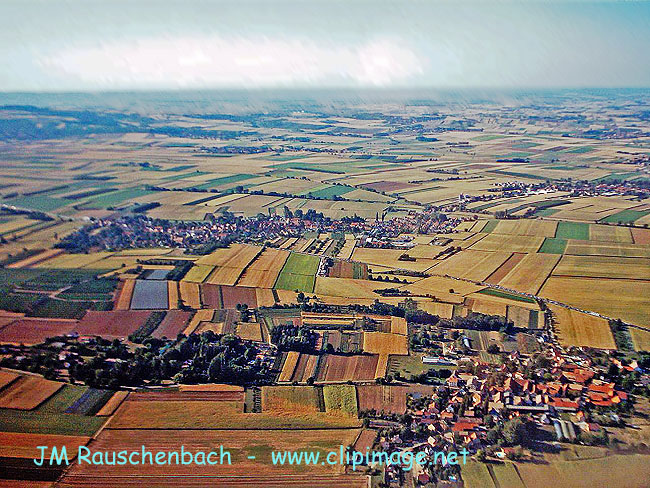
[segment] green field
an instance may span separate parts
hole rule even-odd
[[[312,197],[319,198],[323,198],[330,199],[336,196],[340,196],[350,192],[354,190],[355,188],[342,185],[334,185],[314,191],[309,192]]]
[[[494,289],[490,288],[485,288],[477,293],[494,296],[507,299],[529,303],[535,303],[534,299],[527,297],[513,294],[499,290]]]
[[[557,227],[556,234],[555,238],[570,239],[585,240],[589,240],[589,224],[585,223],[573,222],[559,222]]]
[[[472,461],[464,465],[461,464],[461,474],[466,488],[495,488],[495,485],[485,464]]]
[[[84,395],[89,388],[85,386],[78,386],[66,384],[55,394],[37,408],[36,411],[43,413],[63,413]]]
[[[284,266],[280,275],[280,276],[284,273],[308,275],[315,275],[318,270],[318,266],[321,259],[317,256],[303,254],[291,253]]]
[[[50,212],[71,203],[62,199],[39,195],[35,195],[33,196],[24,196],[5,201],[3,203],[21,208],[46,212]]]
[[[206,181],[205,183],[196,186],[195,188],[200,189],[210,189],[222,185],[226,185],[239,182],[258,177],[260,175],[244,174],[237,174],[229,176],[222,177]]]
[[[327,385],[323,387],[323,393],[326,412],[339,411],[355,416],[358,416],[358,410],[356,396],[356,388],[352,385]]]
[[[481,232],[485,233],[489,233],[493,232],[496,227],[497,226],[499,221],[497,220],[489,220],[486,225],[485,225],[481,231]]]
[[[550,238],[546,237],[544,241],[538,252],[542,253],[559,254],[563,254],[566,248],[567,240],[558,238]]]
[[[646,215],[650,214],[650,210],[645,210],[641,211],[629,209],[615,213],[609,216],[598,221],[600,222],[609,223],[632,223]]]
[[[506,462],[502,464],[492,464],[488,466],[488,469],[496,480],[501,488],[526,488],[517,471],[513,463]]]
[[[297,290],[306,293],[313,293],[315,284],[315,275],[306,275],[283,272],[279,275],[275,285],[275,289],[290,290]]]
[[[539,210],[535,211],[535,215],[543,217],[547,217],[552,215],[556,213],[562,209],[555,207],[549,207],[551,208],[546,208]]]
[[[0,286],[18,286],[48,272],[46,269],[14,269],[0,268]]]
[[[20,411],[8,409],[0,409],[0,431],[9,432],[63,435],[91,436],[102,426],[106,419],[105,417],[100,417],[50,412],[30,411]]]
[[[83,208],[106,208],[116,206],[125,201],[155,193],[154,191],[148,190],[141,188],[134,187],[102,195],[97,198],[91,199],[83,204]]]
[[[583,146],[573,149],[571,149],[564,151],[568,154],[583,154],[591,152],[595,150],[593,147],[589,146]]]

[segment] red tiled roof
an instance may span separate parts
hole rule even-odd
[[[454,432],[458,432],[462,431],[473,430],[474,428],[478,427],[478,423],[468,422],[456,422],[452,428],[453,433]]]

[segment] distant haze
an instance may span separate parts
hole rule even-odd
[[[0,91],[76,91],[313,88],[471,88],[638,87],[650,87],[650,2],[524,1],[475,2],[437,1],[342,1],[322,0],[300,1],[191,1],[3,0],[0,5]]]

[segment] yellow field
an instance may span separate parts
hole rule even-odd
[[[603,458],[566,461],[554,461],[548,464],[518,463],[517,468],[526,488],[546,488],[550,486],[565,486],[575,488],[592,488],[596,486],[604,486],[622,488],[646,488],[648,479],[650,475],[650,456],[640,454],[622,455],[610,454]]]
[[[484,287],[467,282],[436,276],[432,276],[408,285],[403,285],[402,288],[410,291],[414,294],[426,296],[427,295],[433,296],[450,303],[462,303],[464,296],[474,292],[478,291]]]
[[[560,259],[560,255],[541,254],[527,254],[499,283],[501,286],[518,291],[536,294]]]
[[[319,413],[318,391],[314,386],[262,386],[262,412],[269,412],[292,413]]]
[[[632,235],[629,227],[627,227],[592,224],[590,226],[590,240],[597,241],[615,242],[622,243],[633,243]]]
[[[272,288],[290,253],[284,250],[267,248],[245,269],[237,284],[243,286],[258,288]]]
[[[246,323],[239,323],[237,326],[237,330],[236,334],[243,339],[246,340],[261,342],[262,340],[262,336],[260,324],[256,322],[250,322]]]
[[[196,263],[184,277],[183,276],[183,281],[198,283],[202,283],[214,269],[214,266],[202,265],[196,265]]]
[[[132,279],[128,279],[124,281],[120,295],[116,303],[115,308],[117,310],[130,310],[130,304],[134,289],[136,280]]]
[[[650,331],[641,330],[633,327],[629,327],[628,329],[633,342],[634,348],[637,351],[650,351]]]
[[[399,284],[348,278],[338,278],[317,276],[314,293],[319,296],[338,296],[351,299],[356,298],[377,298],[380,296],[372,291],[378,289],[392,288],[400,286]]]
[[[350,236],[346,236],[345,243],[341,249],[337,257],[341,259],[350,259],[354,250],[356,244],[356,240]]]
[[[389,357],[389,354],[380,354],[378,360],[375,373],[375,378],[383,378],[386,376]]]
[[[85,267],[91,264],[97,265],[97,262],[112,255],[112,253],[106,252],[96,252],[98,253],[80,254],[61,254],[43,262],[38,263],[33,267],[40,268],[67,269],[76,269]],[[98,266],[98,270],[103,267]]]
[[[243,271],[243,268],[235,267],[216,267],[212,272],[207,278],[205,282],[209,284],[222,285],[227,285],[232,286],[236,284],[240,276]]]
[[[201,309],[197,310],[195,314],[182,334],[188,335],[192,334],[199,327],[200,323],[204,321],[208,322],[212,320],[214,316],[214,310],[210,309]]]
[[[178,309],[179,293],[179,286],[178,282],[174,281],[167,281],[168,289],[168,308],[173,310],[174,309]]]
[[[255,293],[256,291],[256,299],[258,307],[264,307],[262,306],[270,307],[274,305],[275,299],[273,294],[273,290],[269,289],[260,288],[256,288]]]
[[[406,318],[393,316],[391,318],[391,333],[394,334],[408,335],[408,328]]]
[[[616,349],[616,345],[607,320],[561,307],[550,305],[556,326],[556,331],[559,342],[565,346],[582,346],[607,349]]]
[[[553,221],[547,221],[527,219],[519,219],[515,220],[500,220],[492,233],[497,234],[502,234],[526,236],[549,237],[554,237],[556,232],[557,222]]]
[[[629,257],[643,257],[650,258],[650,246],[645,245],[618,243],[598,243],[583,241],[569,240],[564,254],[573,255],[585,255],[583,256],[593,255]]]
[[[559,277],[551,276],[541,290],[541,296],[554,299],[586,310],[598,312],[609,317],[618,318],[629,323],[645,326],[650,325],[650,303],[647,298],[650,294],[650,282],[585,278]]]
[[[632,257],[628,258],[599,256],[563,256],[560,262],[553,272],[553,275],[564,276],[578,276],[611,278],[646,279],[650,279],[650,259],[644,258],[636,258]]]
[[[12,269],[29,267],[35,263],[45,261],[64,252],[60,249],[49,249],[30,257],[16,262],[8,265],[7,268]]]
[[[385,249],[363,248],[356,247],[351,258],[355,261],[366,263],[372,265],[377,265],[395,268],[407,269],[417,271],[424,271],[432,266],[436,262],[430,259],[418,259],[414,262],[410,261],[401,261],[397,258],[403,254],[408,254],[408,251],[396,249]]]
[[[455,254],[434,267],[430,270],[432,273],[453,276],[478,281],[483,281],[504,263],[510,256],[511,252],[497,252],[477,251],[472,249],[468,249]]]
[[[442,318],[451,319],[453,316],[454,305],[450,303],[432,302],[418,302],[418,308],[430,314],[437,315]]]
[[[96,414],[98,416],[105,416],[112,415],[115,411],[128,396],[129,392],[125,391],[116,391],[111,397],[108,401]]]
[[[490,234],[470,247],[472,250],[493,251],[500,251],[507,250],[513,252],[533,253],[537,251],[544,241],[544,237],[540,237],[520,235],[512,235]]]
[[[10,234],[15,231],[39,223],[39,221],[23,217],[17,217],[7,222],[0,223],[0,235]]]
[[[502,302],[494,301],[487,299],[482,299],[474,298],[472,306],[472,311],[489,315],[496,315],[505,316],[506,312],[507,304]]]
[[[179,288],[181,300],[188,306],[194,309],[201,309],[201,302],[199,288],[199,284],[182,281],[179,284]]]
[[[289,351],[286,358],[280,374],[278,378],[278,382],[285,382],[290,381],[299,359],[300,353],[293,351]]]
[[[224,267],[232,267],[242,269],[250,263],[257,255],[261,251],[261,247],[242,244],[232,244],[227,248],[221,248],[206,256],[202,257],[196,261],[197,264]]]
[[[400,355],[408,355],[408,348],[407,337],[403,335],[380,332],[364,332],[363,337],[363,351],[367,353],[385,355],[391,354]]]

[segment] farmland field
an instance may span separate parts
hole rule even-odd
[[[23,376],[10,384],[7,388],[0,393],[0,408],[7,408],[21,410],[32,410],[53,395],[64,386],[63,383],[46,380],[40,377],[30,376]]]
[[[71,333],[76,327],[76,320],[66,320],[26,318],[21,318],[11,322],[0,329],[0,343],[24,344],[28,345],[42,343],[46,338],[50,337],[63,335]]]
[[[286,251],[278,249],[266,249],[245,270],[238,282],[238,286],[243,286],[263,288],[273,288],[274,285],[290,253]]]
[[[570,222],[559,222],[557,228],[555,237],[564,239],[585,240],[589,240],[590,235],[589,230],[589,224],[584,223]]]
[[[546,238],[543,243],[539,250],[540,253],[563,254],[566,248],[567,240],[559,238]]]
[[[359,434],[360,429],[326,430],[311,429],[307,430],[292,429],[277,431],[271,436],[260,437],[260,432],[256,430],[196,431],[170,430],[166,431],[152,430],[106,430],[89,446],[94,450],[113,450],[117,449],[136,450],[143,444],[153,452],[171,450],[170,439],[190,452],[215,450],[219,455],[219,444],[231,452],[231,464],[223,464],[202,466],[202,472],[197,474],[195,466],[186,466],[173,464],[162,467],[145,468],[127,465],[118,468],[107,466],[92,466],[75,464],[62,481],[65,486],[82,486],[89,475],[97,486],[113,486],[121,480],[128,479],[133,482],[143,482],[156,486],[178,486],[179,478],[186,484],[203,486],[207,483],[216,485],[234,483],[238,485],[282,487],[290,480],[299,485],[308,484],[315,487],[346,486],[357,488],[366,487],[366,477],[362,474],[344,474],[342,465],[326,466],[316,465],[302,468],[298,472],[294,467],[272,466],[270,455],[271,450],[313,450],[323,453],[337,449],[339,445],[352,445]],[[248,457],[252,455],[257,458],[253,462]]]
[[[333,414],[344,413],[356,417],[358,412],[356,388],[352,385],[325,385],[323,388],[324,403],[326,412]]]
[[[275,284],[275,288],[287,290],[296,290],[311,293],[314,291],[315,275],[318,268],[319,258],[314,256],[294,253],[291,253],[280,273]]]
[[[317,381],[328,382],[353,381],[374,381],[377,367],[378,355],[369,355],[339,356],[330,354],[325,356],[324,362],[319,369]]]
[[[264,413],[243,413],[243,402],[213,401],[197,401],[153,400],[133,401],[129,398],[118,409],[110,424],[112,429],[183,429],[206,430],[218,429],[237,430],[297,429],[312,428],[332,428],[355,427],[360,424],[356,418],[345,416],[333,416],[323,412],[307,412],[300,414],[291,411],[281,415],[276,411]]]
[[[100,312],[88,311],[74,329],[81,335],[96,335],[108,338],[125,338],[139,328],[146,320],[149,316],[151,312],[147,311],[114,311]]]
[[[551,307],[552,312],[556,323],[558,337],[561,343],[566,346],[583,346],[610,349],[617,349],[607,320],[578,312],[561,307]]]
[[[511,255],[511,252],[494,252],[478,251],[470,249],[456,254],[446,259],[441,263],[432,268],[433,273],[447,275],[479,281],[484,281],[502,265],[506,262]]]
[[[168,302],[167,281],[140,280],[136,280],[131,301],[131,309],[135,310],[158,309],[168,309]]]
[[[540,292],[541,296],[550,298],[587,310],[598,312],[607,316],[621,319],[630,323],[645,326],[650,326],[650,309],[646,298],[650,292],[650,282],[642,281],[598,279],[550,276]]]
[[[381,332],[364,332],[363,350],[368,353],[375,354],[383,354],[404,355],[408,354],[407,336]]]
[[[501,286],[518,291],[535,294],[543,284],[558,262],[560,257],[553,254],[539,254],[527,254],[513,270],[508,273],[499,283]]]
[[[316,387],[308,386],[267,386],[262,388],[262,412],[273,411],[291,413],[313,413],[322,411],[319,399],[319,392]]]
[[[632,327],[628,328],[628,329],[634,345],[634,349],[638,351],[650,351],[650,331],[648,331]]]
[[[558,265],[553,271],[553,275],[562,276],[576,276],[608,278],[631,279],[645,280],[650,279],[650,259],[646,258],[630,258],[597,256],[563,256]]]

